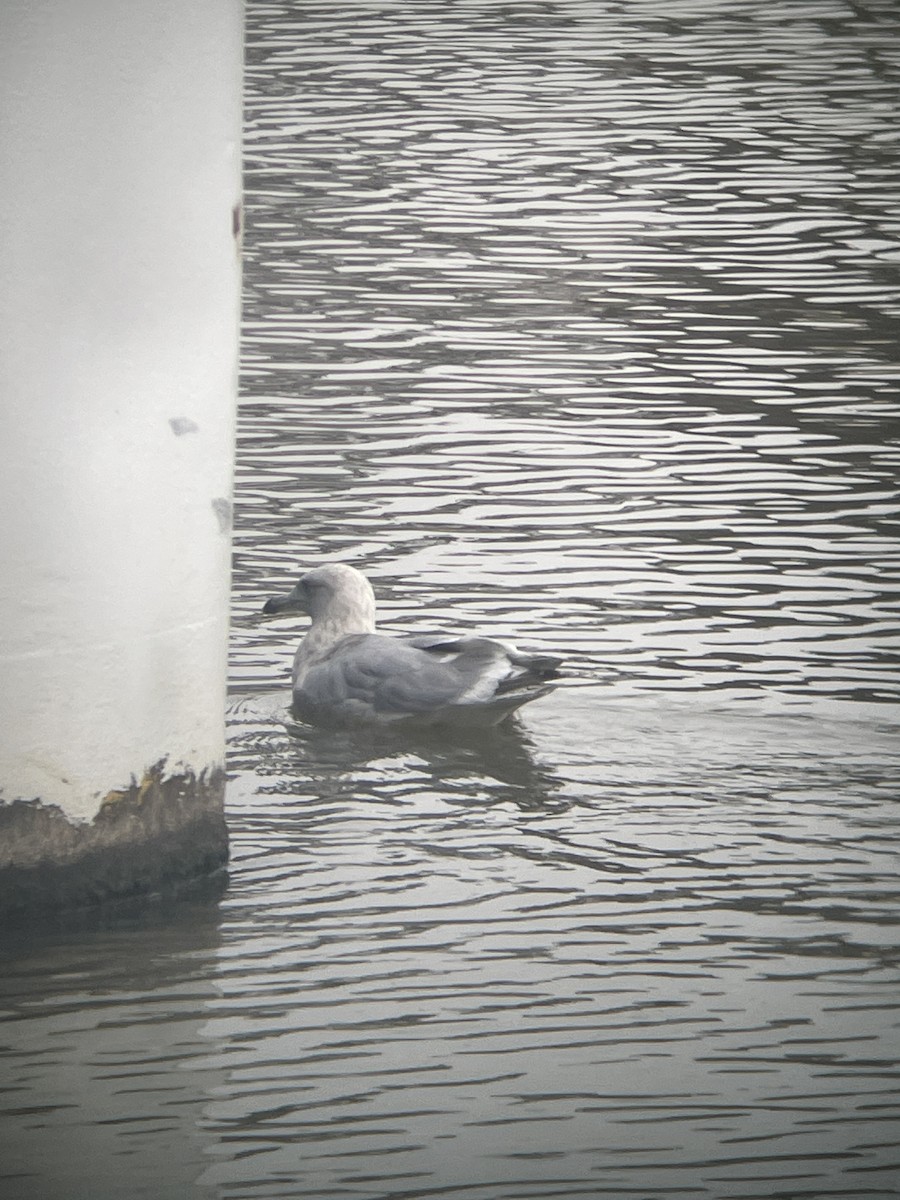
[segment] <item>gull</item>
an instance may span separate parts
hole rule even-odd
[[[288,594],[268,599],[262,612],[269,615],[299,611],[311,616],[311,625],[295,653],[292,675],[293,710],[301,719],[313,724],[337,727],[407,723],[422,725],[455,724],[481,726],[498,724],[524,704],[552,690],[562,660],[554,656],[524,652],[505,642],[481,636],[457,638],[443,634],[391,637],[375,631],[375,594],[364,574],[347,564],[333,564],[305,572]]]

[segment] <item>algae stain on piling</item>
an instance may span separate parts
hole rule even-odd
[[[126,787],[109,790],[92,822],[72,823],[58,805],[20,799],[0,807],[0,915],[24,917],[50,909],[81,906],[113,898],[155,891],[217,870],[227,861],[228,843],[223,811],[225,774],[222,767],[166,774],[164,758]]]

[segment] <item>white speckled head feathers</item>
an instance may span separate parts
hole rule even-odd
[[[303,591],[306,610],[312,618],[314,624],[323,621],[342,628],[345,634],[373,632],[375,627],[375,596],[369,581],[361,572],[346,564],[335,564],[317,568],[304,575],[296,586]]]
[[[297,611],[307,613],[312,619],[312,625],[297,651],[294,664],[294,685],[312,663],[320,659],[337,643],[348,636],[375,632],[375,597],[370,583],[362,573],[346,564],[334,564],[316,568],[301,577],[290,593],[268,600],[263,611],[269,615]]]

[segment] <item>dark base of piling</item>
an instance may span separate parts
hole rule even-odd
[[[59,807],[21,799],[0,808],[0,920],[13,921],[102,903],[111,899],[171,890],[183,882],[217,871],[228,859],[228,840],[223,812],[225,772],[165,775],[162,762],[128,788],[108,793],[92,824],[72,824]]]

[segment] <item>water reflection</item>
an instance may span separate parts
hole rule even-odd
[[[363,727],[353,730],[330,731],[298,723],[280,697],[273,699],[251,698],[231,705],[230,731],[231,763],[237,769],[244,763],[262,777],[275,777],[273,788],[301,796],[325,794],[322,789],[349,787],[349,793],[360,797],[360,781],[369,770],[384,794],[384,781],[415,774],[420,785],[452,796],[458,792],[460,803],[468,802],[471,779],[481,776],[490,789],[489,802],[514,802],[526,807],[552,805],[559,783],[550,769],[536,761],[534,744],[519,721],[510,721],[498,727],[477,730],[409,729]],[[288,735],[288,740],[272,739],[270,721],[274,718]]]
[[[235,778],[231,790],[237,854],[214,1031],[244,1044],[224,1102],[210,1114],[233,1157],[213,1178],[274,1186],[289,1178],[321,1192],[368,1187],[373,1194],[578,1195],[639,1190],[659,1194],[716,1192],[723,1180],[761,1198],[772,1183],[806,1173],[819,1186],[855,1191],[853,1168],[861,1158],[877,1180],[889,1178],[888,1150],[863,1149],[870,1103],[896,1119],[895,1056],[887,1015],[894,1005],[897,886],[892,871],[897,832],[893,801],[898,761],[894,732],[798,717],[748,718],[720,708],[599,707],[589,690],[537,702],[522,729],[476,747],[343,744],[329,735],[286,727],[282,696],[239,702],[232,711]],[[513,790],[505,779],[508,750],[517,764]]]
[[[239,606],[256,602],[263,575],[290,571],[286,563],[350,557],[380,577],[401,622],[417,607],[503,633],[522,623],[588,661],[613,662],[622,694],[714,687],[745,703],[897,702],[896,380],[896,159],[891,70],[881,37],[886,11],[848,20],[827,4],[770,10],[643,4],[613,11],[572,0],[544,5],[450,8],[404,4],[402,21],[365,2],[352,5],[355,55],[342,59],[343,25],[328,12],[267,5],[250,48],[248,175],[257,237],[251,238],[238,549]],[[274,639],[238,638],[235,680],[248,686],[270,681]]]
[[[222,1028],[238,1028],[273,1064],[237,1074],[221,1130],[251,1165],[222,1167],[221,1178],[289,1193],[288,1178],[323,1194],[534,1196],[889,1194],[899,1128],[892,1023],[896,977],[897,622],[897,256],[894,12],[888,5],[664,3],[401,4],[396,10],[357,0],[343,12],[267,3],[250,44],[248,296],[236,546],[235,687],[284,698],[296,628],[253,622],[265,593],[304,565],[351,560],[373,578],[385,629],[403,634],[436,627],[526,638],[566,654],[570,684],[529,708],[508,744],[349,747],[288,730],[277,713],[235,716],[232,800],[241,888],[228,899],[234,975],[223,999]],[[292,995],[269,1027],[247,1009]]]
[[[224,873],[176,899],[126,902],[94,911],[62,914],[53,929],[47,923],[5,931],[2,941],[3,1084],[1,1088],[3,1134],[2,1193],[11,1200],[70,1200],[83,1197],[106,1200],[119,1196],[202,1196],[208,1193],[194,1185],[205,1168],[210,1139],[203,1134],[205,1107],[224,1077],[215,1058],[215,1043],[207,1035],[207,1004],[217,993],[215,980],[220,918],[218,904],[226,884]]]

